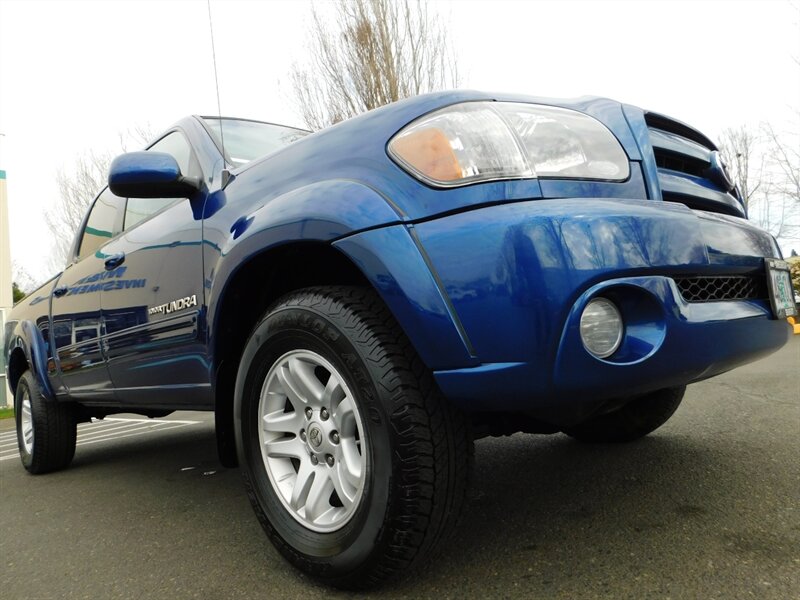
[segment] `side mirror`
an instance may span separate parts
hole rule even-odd
[[[184,177],[174,157],[167,153],[139,151],[124,154],[117,157],[111,163],[108,179],[109,188],[115,196],[131,198],[178,198],[189,197],[200,188],[199,178]]]

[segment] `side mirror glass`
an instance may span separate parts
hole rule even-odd
[[[189,197],[200,188],[199,178],[184,177],[174,157],[167,153],[139,151],[124,154],[117,157],[111,163],[108,179],[109,188],[116,196],[131,198],[174,198]]]

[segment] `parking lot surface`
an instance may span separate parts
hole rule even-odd
[[[690,387],[684,402],[670,422],[649,437],[630,445],[581,445],[564,436],[519,435],[477,441],[475,474],[467,516],[440,558],[404,582],[392,584],[374,595],[383,598],[800,598],[800,335],[780,352],[757,363]],[[177,413],[163,420],[147,420],[128,414],[81,426],[75,461],[67,471],[35,477],[26,474],[15,454],[11,420],[0,421],[0,597],[7,599],[72,598],[336,598],[348,595],[321,588],[289,567],[267,541],[250,508],[237,471],[221,468],[216,459],[212,416],[204,413]]]

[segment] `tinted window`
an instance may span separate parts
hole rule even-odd
[[[129,198],[127,204],[125,213],[124,230],[129,230],[140,222],[148,217],[173,203],[176,199],[168,198],[150,198],[146,199],[136,198]]]
[[[163,152],[172,155],[178,164],[183,175],[192,176],[200,176],[200,170],[189,143],[180,132],[172,132],[151,147],[147,151]],[[127,231],[145,219],[173,203],[176,199],[168,198],[130,198],[127,202],[123,228]]]
[[[84,230],[79,249],[79,259],[93,253],[112,238],[117,233],[115,229],[118,213],[122,207],[124,199],[115,196],[109,189],[105,189],[96,200],[92,208]]]
[[[294,128],[255,121],[242,120],[236,119],[203,117],[204,121],[211,130],[217,145],[222,146],[221,132],[224,137],[224,144],[226,155],[235,166],[239,166],[258,158],[269,154],[309,134],[310,132]]]

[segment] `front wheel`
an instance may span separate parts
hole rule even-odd
[[[73,460],[76,444],[76,421],[72,405],[55,401],[46,400],[32,372],[28,370],[21,377],[17,384],[15,396],[15,414],[18,445],[22,463],[26,470],[32,474],[40,474],[65,468]]]
[[[638,397],[625,404],[622,408],[601,415],[564,431],[568,435],[582,442],[597,443],[617,443],[634,441],[650,433],[665,423],[675,413],[683,398],[686,387],[681,386],[656,391]]]
[[[347,287],[326,287],[298,291],[283,298],[256,327],[245,348],[237,380],[236,410],[237,446],[249,497],[265,531],[282,554],[299,569],[327,583],[348,588],[367,588],[425,561],[447,535],[463,509],[473,446],[465,418],[442,397],[431,376],[380,299],[371,290]]]

